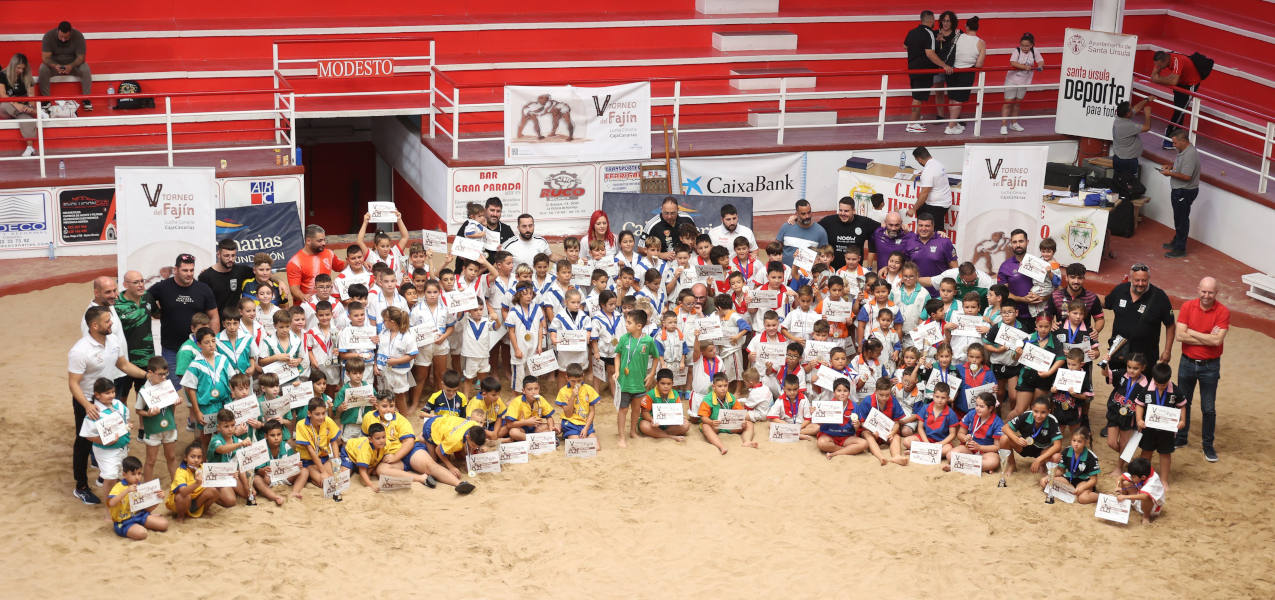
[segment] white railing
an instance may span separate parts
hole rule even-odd
[[[295,98],[301,100],[305,111],[304,99],[325,98],[361,98],[383,96],[419,97],[420,103],[380,110],[384,113],[420,114],[431,111],[436,61],[436,47],[434,38],[424,35],[405,34],[392,36],[350,37],[293,38],[275,41],[272,45],[273,78],[276,89],[282,87],[292,90]],[[338,76],[324,75],[321,71],[322,63],[343,62],[385,61],[391,64],[391,72],[383,75],[382,79],[402,81],[412,75],[428,76],[429,82],[423,88],[413,84],[407,88],[366,90],[328,89],[322,83],[335,82],[348,88],[348,82],[366,77],[357,73],[343,73]],[[308,85],[307,89],[298,91],[295,86],[303,81],[321,83]],[[320,48],[335,48],[330,52],[321,52]],[[281,98],[276,96],[276,107],[281,106]]]

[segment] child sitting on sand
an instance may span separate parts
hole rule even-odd
[[[652,438],[671,438],[679,442],[684,441],[684,436],[689,430],[689,426],[685,422],[680,425],[669,425],[661,426],[655,424],[653,413],[653,404],[676,404],[680,406],[681,402],[679,395],[673,389],[673,371],[668,368],[662,368],[655,374],[655,387],[642,397],[640,407],[641,415],[639,423],[639,432]]]
[[[943,466],[944,471],[951,471],[951,453],[982,454],[982,468],[984,472],[994,472],[1000,465],[998,440],[1002,437],[1003,422],[995,412],[995,399],[992,393],[984,392],[976,396],[974,410],[966,414],[959,427],[957,438],[960,444],[954,447],[949,455],[949,463]]]
[[[754,432],[752,424],[747,418],[743,419],[742,429],[737,431],[719,428],[719,422],[722,417],[722,410],[740,410],[741,406],[733,395],[729,394],[729,381],[724,373],[719,372],[713,376],[711,391],[705,396],[698,409],[698,415],[701,420],[701,431],[706,441],[715,447],[724,455],[728,452],[721,440],[719,434],[726,433],[739,433],[741,437],[741,442],[744,447],[756,448],[760,446],[753,439]]]

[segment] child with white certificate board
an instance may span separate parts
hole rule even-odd
[[[1134,353],[1125,359],[1125,368],[1112,371],[1104,362],[1103,372],[1112,388],[1107,404],[1107,444],[1113,450],[1121,454],[1135,432],[1136,407],[1136,399],[1142,396],[1151,384],[1145,375],[1147,360],[1143,353]],[[1118,459],[1121,471],[1126,466],[1122,457]]]
[[[1025,458],[1033,459],[1030,468],[1033,473],[1043,472],[1047,461],[1054,460],[1062,449],[1063,434],[1057,420],[1049,411],[1049,403],[1046,399],[1038,398],[1033,402],[1032,410],[1021,413],[1007,423],[1000,441],[1001,447],[1010,451],[1005,469],[1005,476],[1012,475],[1016,469],[1014,453],[1018,453]]]
[[[683,416],[683,422],[679,425],[660,425],[656,423],[654,412],[654,405],[659,404],[676,406],[680,414],[684,415],[680,397],[673,389],[673,373],[671,369],[661,368],[655,373],[655,387],[647,392],[642,398],[640,406],[640,419],[638,428],[639,432],[653,438],[670,438],[680,442],[684,441],[685,435],[690,429]]]
[[[982,472],[993,472],[1000,466],[999,447],[999,440],[1002,436],[1003,423],[995,411],[995,400],[993,394],[985,392],[976,396],[974,409],[966,415],[960,424],[957,437],[959,444],[954,447],[949,455],[949,463],[943,466],[944,471],[951,470],[952,454],[982,454]]]
[[[742,422],[742,428],[739,432],[718,427],[723,416],[722,411],[727,410],[739,410],[741,406],[733,395],[729,393],[729,381],[724,373],[718,372],[713,377],[711,390],[699,405],[698,413],[701,423],[700,427],[705,440],[719,450],[724,456],[728,451],[719,436],[723,433],[739,433],[741,437],[741,443],[744,447],[759,448],[758,442],[753,441],[754,429],[751,422],[745,417]]]
[[[838,378],[833,383],[833,400],[842,403],[841,423],[826,423],[818,425],[817,447],[829,461],[836,456],[859,454],[868,448],[867,441],[859,435],[859,417],[850,380],[846,378]]]
[[[1116,497],[1118,501],[1128,500],[1134,502],[1142,516],[1142,523],[1147,524],[1160,515],[1165,503],[1166,488],[1164,483],[1157,472],[1151,468],[1148,458],[1137,458],[1129,462],[1127,471],[1123,473],[1117,483],[1119,493]]]
[[[1187,408],[1187,401],[1176,389],[1170,381],[1172,374],[1171,367],[1166,363],[1159,363],[1151,368],[1151,386],[1137,399],[1136,424],[1143,435],[1140,443],[1141,457],[1149,461],[1154,453],[1159,453],[1160,461],[1159,476],[1167,485],[1169,481],[1172,457],[1175,447],[1176,431],[1169,431],[1148,426],[1148,415],[1153,406],[1179,410],[1176,429],[1181,429],[1185,422],[1181,413]]]
[[[860,435],[866,442],[868,451],[879,460],[882,467],[891,461],[902,466],[907,466],[907,458],[901,455],[901,439],[899,422],[906,416],[899,402],[895,401],[893,394],[893,381],[885,376],[876,379],[873,394],[858,403],[857,410],[859,421],[866,424]],[[882,435],[880,431],[870,430],[871,424],[870,417],[873,410],[878,411],[893,422],[888,434]],[[889,455],[888,459],[880,447],[882,443],[888,444]]]
[[[1080,428],[1072,434],[1069,447],[1061,453],[1055,454],[1049,459],[1056,463],[1054,469],[1041,480],[1040,484],[1043,489],[1053,480],[1056,485],[1066,482],[1071,488],[1077,504],[1091,504],[1099,501],[1096,487],[1097,477],[1101,472],[1098,459],[1089,447],[1091,442],[1091,435],[1088,429]]]

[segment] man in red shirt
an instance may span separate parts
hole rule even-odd
[[[1229,328],[1229,310],[1216,299],[1216,279],[1207,276],[1200,281],[1198,288],[1199,297],[1186,302],[1180,310],[1176,327],[1176,338],[1183,347],[1178,372],[1178,389],[1187,399],[1185,426],[1177,432],[1176,447],[1186,447],[1189,429],[1192,398],[1197,382],[1200,389],[1200,405],[1203,418],[1202,433],[1202,444],[1205,457],[1209,462],[1217,462],[1218,458],[1213,446],[1216,417],[1215,401],[1220,372],[1220,358],[1223,352],[1223,343]]]
[[[294,305],[300,305],[311,300],[310,296],[314,290],[314,278],[321,273],[331,274],[345,269],[345,263],[336,257],[335,253],[325,248],[326,242],[325,230],[317,225],[308,225],[305,231],[305,245],[288,262],[286,268],[287,277]]]
[[[1201,78],[1194,64],[1189,57],[1175,53],[1157,50],[1153,56],[1154,64],[1151,80],[1156,83],[1175,87],[1173,104],[1177,107],[1165,134],[1165,140],[1162,145],[1163,149],[1172,149],[1171,135],[1181,125],[1185,117],[1184,111],[1191,101],[1191,94],[1198,89]]]

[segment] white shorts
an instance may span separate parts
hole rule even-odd
[[[105,480],[119,480],[122,475],[122,460],[128,456],[128,450],[127,446],[116,449],[106,449],[93,446],[92,451],[99,468],[99,476]]]
[[[462,357],[462,375],[465,380],[470,380],[474,379],[481,373],[486,374],[491,372],[489,357],[478,358]]]
[[[528,360],[519,360],[512,357],[510,362],[511,368],[510,376],[511,386],[515,392],[521,392],[523,389],[522,381],[526,376],[530,374]]]
[[[559,368],[565,371],[566,367],[571,364],[578,364],[587,374],[592,365],[588,359],[588,352],[571,351],[573,352],[556,352]]]
[[[434,358],[446,356],[450,353],[450,340],[439,342],[418,348],[418,353],[414,360],[414,364],[420,366],[431,366]]]
[[[356,423],[351,424],[346,424],[342,426],[341,437],[345,442],[357,437],[363,436],[361,426]]]
[[[414,384],[414,378],[409,370],[399,370],[387,368],[383,370],[382,378],[386,387],[394,394],[406,393]]]
[[[742,357],[743,351],[741,350],[730,355],[722,357],[721,372],[725,374],[729,382],[742,381]]]
[[[178,435],[176,429],[172,429],[151,435],[144,434],[139,436],[141,440],[146,446],[155,447],[165,444],[176,442]]]
[[[1027,86],[1011,86],[1004,89],[1004,96],[1005,100],[1020,100],[1024,98],[1027,90]]]

